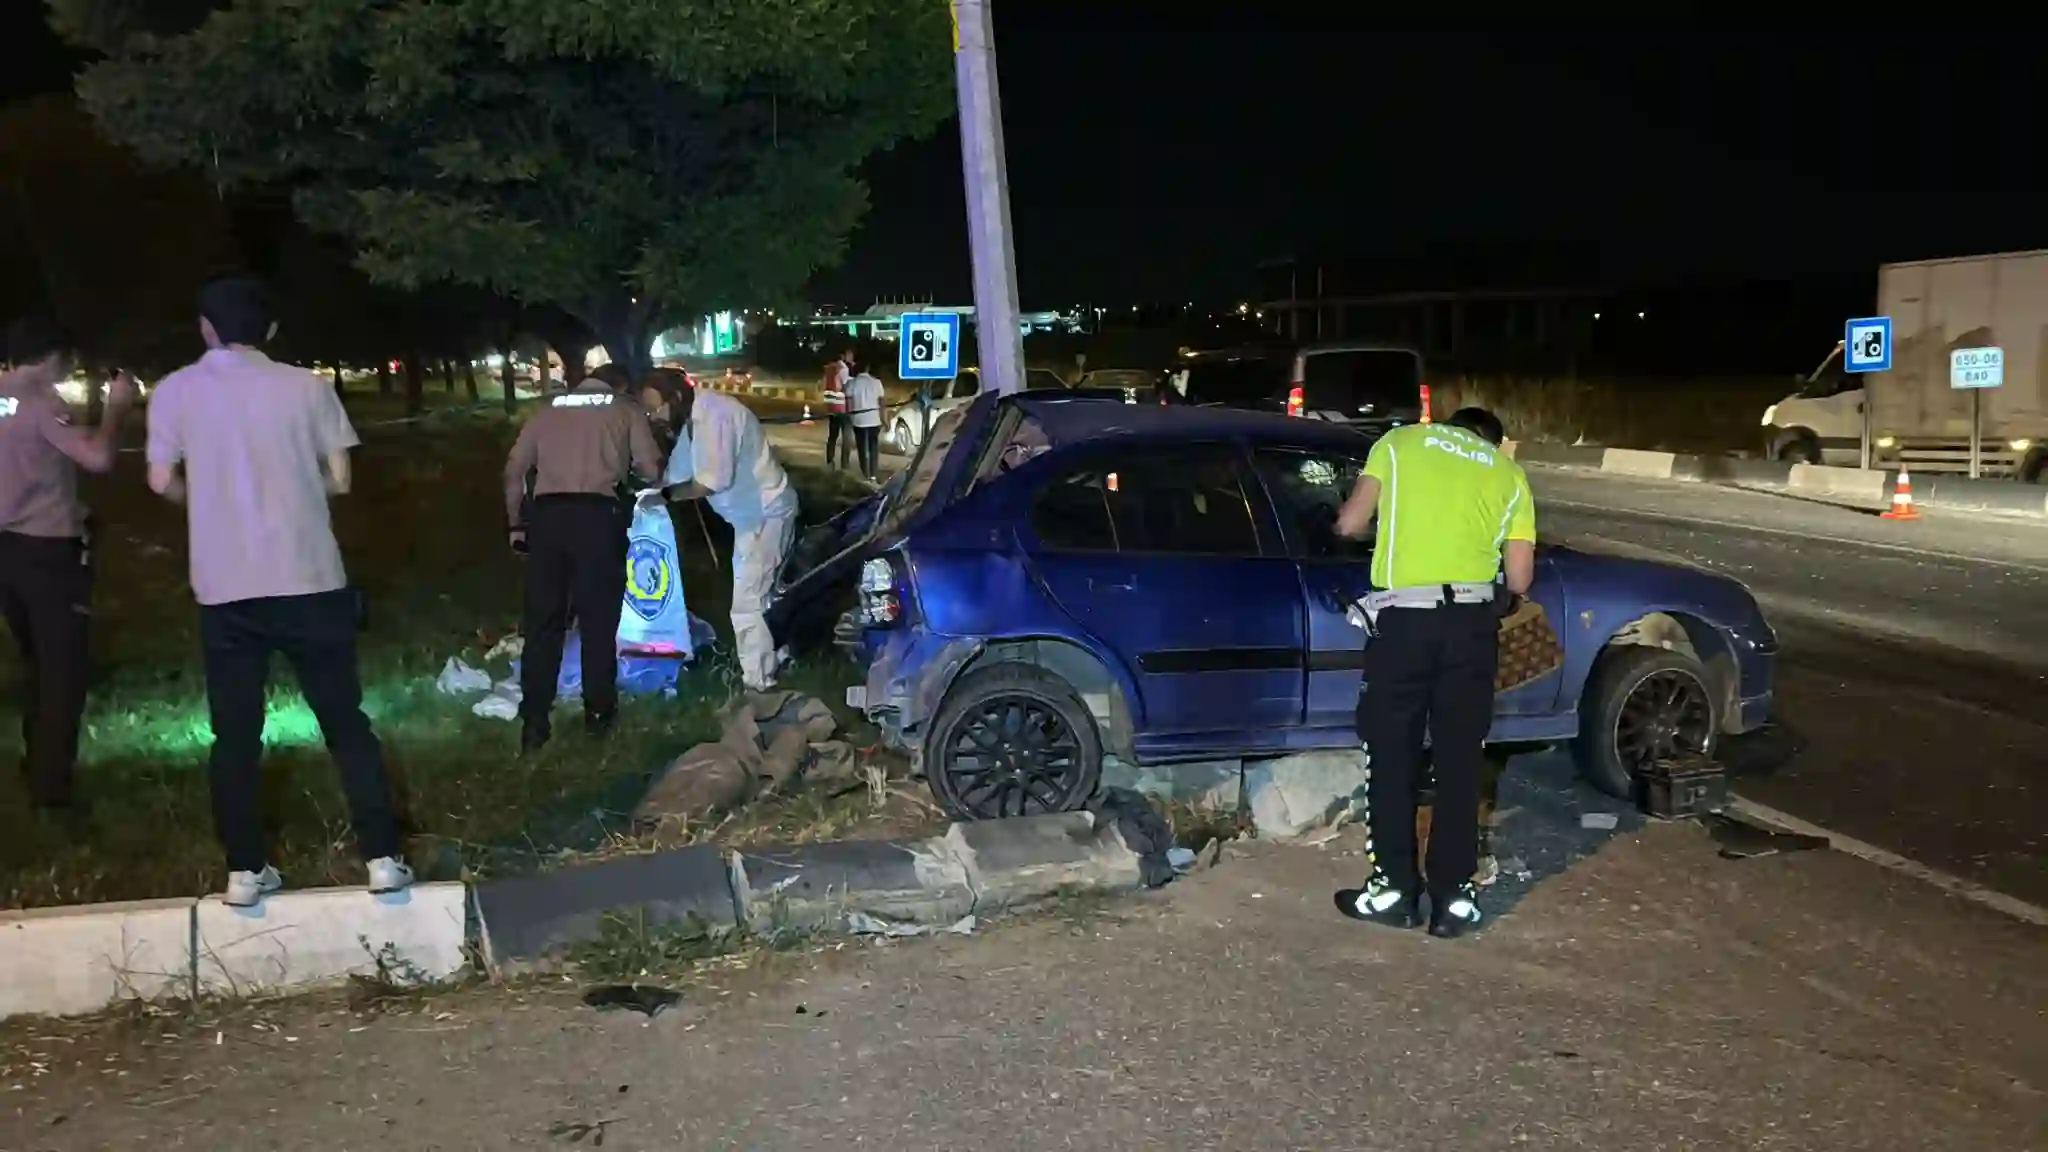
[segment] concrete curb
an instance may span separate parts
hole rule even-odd
[[[1624,449],[1509,442],[1507,453],[1522,463],[1587,470],[1622,476],[1717,484],[1768,491],[1857,508],[1878,509],[1888,507],[1897,479],[1897,469],[1854,469],[1732,457],[1702,456]],[[1913,493],[1918,508],[2048,520],[2048,487],[2009,480],[1976,480],[1949,474],[1914,474]]]
[[[462,884],[421,884],[395,896],[374,897],[361,888],[304,890],[275,894],[253,909],[230,908],[217,900],[182,899],[0,912],[0,1018],[29,1013],[60,1015],[90,1013],[124,1000],[182,999],[204,994],[237,995],[316,987],[381,970],[397,982],[446,980],[466,966],[466,890]]]
[[[799,929],[843,932],[856,911],[893,922],[938,926],[1078,889],[1138,888],[1140,864],[1113,825],[1101,829],[1083,812],[951,826],[946,835],[918,841],[843,841],[732,853],[706,845],[476,884],[420,884],[395,896],[375,897],[360,888],[298,890],[271,895],[255,908],[232,908],[213,897],[0,912],[0,1019],[23,1014],[71,1015],[94,1012],[121,1001],[236,996],[309,989],[379,973],[398,983],[446,981],[465,972],[474,950],[494,977],[542,967],[574,945],[599,937],[611,917],[628,914],[650,929],[694,921],[713,931]]]

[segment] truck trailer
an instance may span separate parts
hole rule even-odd
[[[1978,406],[1980,475],[2038,483],[2048,482],[2048,250],[1884,265],[1879,271],[1878,312],[1893,322],[1892,370],[1849,377],[1823,369],[1805,388],[1770,408],[1764,417],[1766,446],[1777,458],[1937,473],[1969,473],[1974,403]],[[2003,385],[1978,391],[1951,386],[1951,353],[1984,347],[2003,350]]]

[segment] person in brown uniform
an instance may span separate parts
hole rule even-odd
[[[5,353],[8,370],[0,376],[0,608],[28,667],[23,726],[26,755],[21,766],[36,807],[61,810],[70,804],[82,713],[87,693],[91,573],[85,511],[77,495],[76,470],[108,472],[115,460],[115,435],[137,395],[136,383],[124,373],[112,382],[99,426],[89,429],[72,425],[68,407],[54,387],[72,371],[73,349],[51,321],[28,317],[8,326]]]
[[[630,475],[651,487],[659,482],[663,461],[639,397],[618,394],[603,380],[592,379],[555,397],[529,420],[512,449],[504,477],[512,548],[528,555],[521,676],[522,749],[534,752],[548,741],[564,644],[572,607],[582,634],[583,699],[586,728],[593,736],[606,733],[614,721],[617,702],[616,637],[625,591],[629,506],[619,491]]]

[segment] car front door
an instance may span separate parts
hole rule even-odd
[[[1355,711],[1363,668],[1366,634],[1347,620],[1346,606],[1370,590],[1371,542],[1342,539],[1336,532],[1337,513],[1364,467],[1364,451],[1352,454],[1269,448],[1256,451],[1255,467],[1279,514],[1288,552],[1298,563],[1306,610],[1305,725],[1310,728],[1355,728]]]
[[[1036,493],[1026,547],[1042,580],[1060,606],[1122,661],[1137,684],[1141,738],[1172,738],[1188,749],[1208,746],[1199,736],[1207,732],[1234,746],[1256,746],[1301,723],[1302,606],[1299,579],[1236,445],[1215,444],[1118,451],[1089,457],[1055,471]]]

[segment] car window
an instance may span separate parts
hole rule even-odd
[[[1026,390],[1064,390],[1066,386],[1064,380],[1056,374],[1048,370],[1036,369],[1027,372],[1025,386]]]
[[[1371,539],[1353,540],[1339,536],[1335,530],[1338,513],[1364,468],[1363,457],[1288,449],[1264,449],[1255,454],[1255,469],[1271,495],[1288,534],[1290,550],[1301,558],[1317,560],[1366,561],[1371,553]]]
[[[1247,487],[1233,450],[1223,446],[1152,452],[1125,452],[1070,468],[1045,484],[1033,507],[1033,525],[1040,541],[1050,549],[1229,556],[1259,556],[1262,550]]]
[[[980,379],[978,374],[962,374],[953,381],[950,394],[952,399],[971,398],[978,395],[980,387]]]

